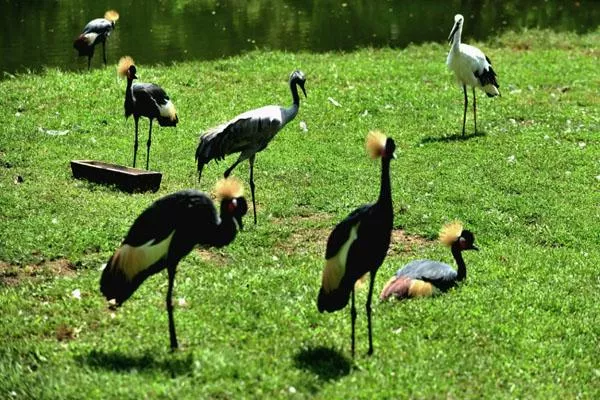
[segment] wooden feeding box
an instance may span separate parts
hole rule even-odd
[[[100,184],[111,185],[115,185],[121,190],[132,193],[134,192],[157,191],[160,186],[162,173],[150,171],[97,161],[87,160],[71,160],[71,167],[74,178],[79,179],[83,179]]]

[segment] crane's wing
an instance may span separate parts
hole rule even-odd
[[[450,265],[432,260],[416,260],[411,262],[396,272],[396,277],[406,277],[414,279],[418,279],[430,282],[445,281],[452,281],[456,279],[457,273]]]
[[[334,229],[329,236],[327,244],[325,258],[328,259],[336,255],[339,251],[343,244],[347,242],[350,236],[351,230],[357,223],[369,213],[372,206],[372,204],[366,204],[361,206],[348,215],[346,218],[336,225]]]
[[[112,22],[106,19],[102,18],[98,18],[91,21],[85,26],[83,30],[82,34],[95,33],[101,35],[109,36],[111,32],[113,27]]]
[[[267,106],[261,108],[242,113],[226,123],[220,125],[210,129],[202,135],[196,153],[196,160],[198,161],[199,167],[212,159],[221,160],[227,155],[240,152],[246,152],[251,155],[264,149],[282,126],[282,115],[281,108],[277,106]]]

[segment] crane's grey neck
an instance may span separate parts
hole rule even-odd
[[[390,178],[390,166],[391,158],[386,157],[382,157],[382,165],[381,178],[379,198],[378,203],[387,206],[391,209],[392,207],[391,189]]]
[[[290,107],[282,109],[283,118],[284,124],[285,124],[294,119],[297,114],[299,109],[300,101],[298,90],[297,82],[294,78],[290,82],[290,88],[292,96],[293,103]]]
[[[452,246],[451,250],[458,267],[457,272],[457,281],[461,281],[465,279],[467,274],[466,265],[462,256],[462,252],[459,247],[458,242],[455,242]]]
[[[237,232],[237,225],[232,216],[223,212],[222,211],[220,216],[221,222],[217,226],[216,233],[213,238],[213,246],[218,247],[222,247],[229,244],[235,239]]]

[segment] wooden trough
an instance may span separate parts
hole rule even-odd
[[[106,185],[115,185],[121,190],[131,193],[150,191],[155,192],[159,189],[162,177],[162,173],[150,171],[97,161],[89,160],[71,160],[71,167],[74,178],[79,179],[84,179],[93,182]]]

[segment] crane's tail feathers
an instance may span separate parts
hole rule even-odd
[[[203,165],[214,159],[219,160],[224,159],[225,155],[225,150],[224,150],[226,134],[223,133],[228,124],[223,124],[209,130],[202,134],[196,151],[195,158],[198,164],[199,178],[202,170]]]
[[[492,97],[500,95],[499,89],[499,85],[496,78],[497,76],[491,65],[489,65],[487,70],[484,69],[480,74],[476,72],[475,73],[476,78],[478,79],[481,85],[482,89],[488,97]]]
[[[386,142],[387,138],[384,134],[377,130],[373,130],[368,133],[366,140],[366,148],[367,152],[372,159],[378,158],[382,156],[385,150]]]
[[[456,220],[447,224],[442,227],[439,233],[439,240],[444,244],[449,247],[461,236],[463,230],[463,226],[461,222]]]
[[[167,100],[166,104],[159,106],[160,115],[157,119],[160,126],[175,126],[179,122],[177,113],[174,104],[169,100]]]
[[[106,19],[114,23],[115,22],[119,19],[119,14],[117,11],[113,10],[109,10],[105,12],[104,17]]]
[[[430,283],[417,279],[413,279],[406,277],[394,277],[386,283],[380,295],[380,298],[383,302],[393,296],[398,299],[402,299],[412,297],[420,297],[431,296],[436,292],[434,286]]]
[[[123,56],[125,57],[121,57],[118,63],[117,67],[117,71],[118,75],[125,78],[130,67],[131,66],[135,64],[133,59],[129,56]]]

